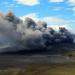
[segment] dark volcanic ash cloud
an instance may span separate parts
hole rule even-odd
[[[18,50],[21,49],[19,50],[26,49],[26,50],[33,49],[38,49],[47,48],[55,44],[60,43],[73,43],[74,38],[72,34],[67,29],[63,27],[60,27],[58,32],[57,32],[53,29],[49,27],[47,27],[47,23],[45,22],[40,22],[42,21],[36,22],[30,18],[29,17],[25,18],[25,21],[23,21],[19,18],[15,16],[12,12],[8,12],[10,13],[0,15],[0,52],[4,51],[8,51],[9,50],[5,48],[10,48],[9,52],[10,51]],[[11,49],[13,48],[14,50]]]

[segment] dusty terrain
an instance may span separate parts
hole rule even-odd
[[[16,65],[15,67],[24,67],[24,65],[27,65],[28,64],[72,63],[75,62],[75,58],[69,58],[68,56],[62,56],[62,55],[0,55],[0,68],[1,68],[1,66],[5,65],[4,66],[7,66],[7,64],[11,66],[13,65],[13,66]],[[20,65],[22,65],[20,66]],[[18,66],[19,65],[19,66]],[[22,66],[23,65],[23,66]]]
[[[0,55],[0,75],[75,75],[75,58],[69,58],[64,56],[58,55]]]

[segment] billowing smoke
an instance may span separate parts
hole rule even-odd
[[[15,16],[12,12],[10,12],[6,14],[0,14],[0,52],[6,51],[10,51],[23,50],[30,50],[35,49],[33,50],[40,49],[47,49],[52,46],[58,43],[60,44],[63,43],[73,43],[74,38],[71,32],[69,32],[66,28],[62,27],[59,27],[59,31],[55,31],[53,28],[49,27],[47,27],[47,23],[45,22],[41,22],[43,21],[36,22],[32,19],[28,17],[25,18],[25,21],[23,21],[19,18]]]

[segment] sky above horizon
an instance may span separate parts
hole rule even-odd
[[[28,17],[30,17],[34,19],[35,20],[42,20],[47,22],[49,26],[57,27],[57,25],[66,27],[67,28],[72,29],[70,28],[75,29],[75,24],[74,26],[75,22],[75,0],[0,0],[0,12],[7,13],[5,12],[11,11],[17,16],[18,16],[23,19],[27,16]]]

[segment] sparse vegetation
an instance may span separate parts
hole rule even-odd
[[[75,63],[71,63],[67,64],[31,64],[29,65],[25,68],[15,68],[1,69],[0,71],[0,75],[75,75]]]
[[[71,58],[73,57],[74,59],[75,55],[75,51],[69,51],[71,52],[67,52],[62,55],[67,56]]]

